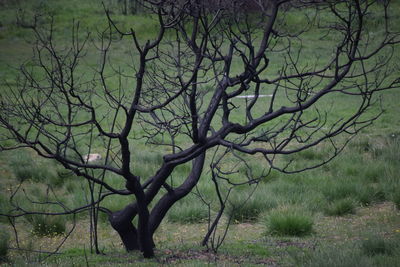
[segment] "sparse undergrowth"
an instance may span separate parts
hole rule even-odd
[[[46,265],[69,266],[74,265],[81,266],[86,264],[100,266],[125,266],[130,263],[139,266],[169,265],[180,266],[330,266],[392,266],[398,266],[400,254],[400,213],[395,209],[393,204],[387,202],[360,208],[356,214],[339,217],[325,216],[318,214],[314,215],[313,235],[292,236],[288,234],[284,236],[265,234],[265,227],[258,223],[242,223],[233,225],[225,243],[217,254],[207,251],[203,247],[199,246],[198,241],[205,232],[204,224],[184,224],[168,223],[163,225],[156,240],[157,246],[156,258],[151,260],[144,260],[139,253],[125,254],[114,233],[102,229],[100,233],[104,246],[102,250],[106,255],[90,254],[90,250],[87,245],[89,241],[88,230],[83,223],[77,226],[76,232],[67,241],[60,254],[54,255],[45,261]],[[9,254],[9,261],[19,266],[40,266],[44,263],[37,262],[44,257],[37,254],[24,251],[12,250]],[[30,243],[28,248],[46,251],[53,249],[52,245],[56,243],[63,237],[59,236],[45,237],[35,237],[35,243]],[[14,247],[16,243],[12,242],[10,246]],[[299,207],[296,208],[297,212],[301,213]],[[286,208],[286,215],[290,214]]]

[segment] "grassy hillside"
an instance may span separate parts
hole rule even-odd
[[[274,172],[255,186],[248,185],[236,187],[229,202],[220,232],[222,236],[229,216],[233,221],[225,242],[216,255],[199,244],[207,229],[208,213],[215,214],[218,202],[208,173],[204,173],[195,193],[189,195],[172,209],[156,234],[156,259],[144,260],[138,253],[126,254],[117,235],[108,224],[105,215],[100,218],[99,235],[101,249],[106,255],[90,255],[89,216],[86,211],[75,218],[71,216],[50,218],[41,216],[32,216],[16,220],[16,227],[21,230],[17,241],[12,228],[7,219],[0,217],[0,241],[0,258],[2,249],[9,247],[6,265],[92,266],[125,266],[130,263],[139,266],[169,265],[188,266],[256,266],[260,265],[275,266],[400,266],[400,136],[400,89],[380,94],[383,112],[380,118],[354,138],[338,158],[321,168],[300,174],[286,175]],[[0,88],[3,92],[16,85],[15,78],[19,74],[18,67],[32,56],[33,32],[22,25],[30,24],[33,14],[40,12],[54,14],[56,42],[61,46],[70,42],[70,31],[73,20],[80,21],[82,33],[89,32],[94,36],[106,25],[104,11],[100,1],[56,0],[50,1],[0,1]],[[29,149],[22,149],[18,151],[0,151],[0,212],[6,212],[12,208],[7,200],[18,182],[23,182],[21,193],[14,198],[21,207],[41,209],[30,200],[38,202],[52,200],[56,196],[72,208],[89,203],[87,182],[65,170],[58,164],[42,159]],[[153,37],[156,27],[153,18],[148,13],[129,16],[122,15],[117,1],[104,1],[112,12],[113,17],[123,29],[133,27],[140,38],[147,39]],[[166,149],[143,144],[133,152],[136,159],[135,164],[142,167],[138,174],[144,178],[156,170]],[[283,163],[292,160],[299,166],[305,166],[325,156],[329,148],[326,144],[281,160]],[[326,47],[317,42],[316,36],[310,34],[304,44],[304,65],[314,56],[326,57]],[[125,67],[128,60],[134,58],[128,44],[113,49],[113,61]],[[113,196],[104,200],[103,206],[113,210],[118,210],[131,201],[125,197]],[[89,72],[98,65],[99,54],[90,49],[81,70]],[[341,96],[337,116],[348,115],[355,102],[351,99]],[[58,253],[41,262],[49,254],[40,252],[53,250],[63,239],[71,229],[75,229]],[[190,165],[183,165],[172,173],[176,183],[189,171]],[[262,175],[264,167],[257,158],[250,159],[254,175]],[[395,11],[400,11],[400,3],[396,2],[392,7],[394,24],[400,25],[400,19]],[[292,23],[301,24],[297,11],[291,11],[286,19]],[[124,188],[124,182],[109,176],[106,180],[116,186]],[[273,60],[271,71],[279,70],[281,62],[278,54]],[[372,29],[379,35],[379,22],[370,21]],[[381,107],[377,105],[371,108],[370,114],[377,114]],[[239,110],[234,116],[238,122],[244,119]],[[101,153],[105,153],[101,142],[94,146]],[[237,106],[243,105],[243,99],[237,99]],[[238,172],[237,176],[244,176],[244,170]],[[329,106],[329,99],[320,106]],[[24,20],[17,22],[17,15]],[[15,249],[18,242],[21,249]]]

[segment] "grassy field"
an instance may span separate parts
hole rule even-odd
[[[233,220],[225,241],[216,254],[199,245],[206,231],[209,211],[214,214],[217,201],[208,174],[204,174],[195,192],[173,207],[155,235],[156,257],[147,261],[138,253],[126,253],[116,232],[112,230],[104,216],[100,218],[99,234],[100,246],[105,255],[90,254],[89,217],[87,213],[78,214],[76,218],[32,216],[17,220],[15,225],[20,231],[18,238],[20,249],[16,249],[17,241],[11,226],[5,218],[0,217],[0,259],[9,250],[2,264],[12,266],[124,266],[131,264],[137,266],[172,265],[183,266],[363,266],[400,266],[400,115],[400,89],[382,93],[383,115],[370,127],[365,129],[352,140],[339,157],[321,168],[299,174],[287,175],[274,172],[255,186],[240,186],[235,188],[229,203],[219,234],[223,235],[224,227],[230,216]],[[16,18],[20,5],[24,7],[26,20],[36,11],[52,12],[55,16],[56,40],[61,43],[68,41],[72,18],[79,20],[83,28],[93,32],[105,24],[103,9],[99,1],[58,0],[54,1],[21,1],[2,1],[0,28],[0,90],[7,90],[6,85],[15,85],[14,79],[18,72],[17,67],[32,55],[31,44],[33,36],[29,30],[16,24]],[[0,151],[0,211],[5,212],[10,209],[8,198],[16,185],[15,181],[24,182],[22,186],[26,193],[15,196],[18,203],[25,208],[38,208],[25,196],[34,196],[35,201],[45,201],[57,194],[70,208],[89,203],[87,182],[81,180],[54,163],[42,159],[28,149],[16,151]],[[112,7],[114,17],[124,28],[133,23],[140,38],[151,38],[155,25],[150,15],[122,16],[116,1],[104,1]],[[144,167],[139,170],[139,175],[146,177],[156,169],[162,158],[164,150],[139,143],[140,148],[134,151],[135,164]],[[326,144],[300,153],[285,160],[294,160],[299,167],[316,161],[325,155],[329,149]],[[118,210],[130,201],[126,197],[117,196],[106,199],[102,205],[112,210]],[[353,100],[342,96],[337,116],[347,115],[354,104]],[[124,64],[124,60],[130,53],[128,45],[114,50],[114,62]],[[305,54],[324,54],[324,49],[314,44],[313,36],[309,36],[311,41],[305,44]],[[190,165],[183,165],[172,174],[176,184],[188,172]],[[75,229],[56,254],[49,256],[44,252],[54,250],[71,229]],[[97,54],[89,52],[86,61],[88,67],[95,66],[98,59]],[[251,161],[254,174],[261,174],[264,169],[256,160]],[[110,175],[106,181],[122,188],[125,183]],[[400,3],[395,3],[393,9],[400,11]],[[94,147],[101,152],[102,144],[97,143]],[[287,18],[296,22],[296,13]],[[372,107],[371,114],[378,112],[378,107]],[[237,120],[243,119],[238,111]],[[210,211],[202,200],[209,203]],[[400,22],[400,18],[394,17],[394,21]],[[48,191],[48,183],[54,191]],[[238,105],[243,105],[238,98]]]

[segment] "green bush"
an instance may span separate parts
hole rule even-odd
[[[353,199],[349,198],[344,198],[346,199],[342,199],[336,200],[330,203],[324,208],[324,212],[326,215],[333,216],[342,216],[347,214],[351,214],[355,212],[355,204]]]
[[[66,228],[65,223],[65,218],[61,216],[57,216],[37,214],[33,214],[26,217],[26,219],[32,226],[32,232],[34,235],[41,236],[53,236],[60,235],[64,233],[65,233]]]
[[[7,260],[8,247],[9,237],[8,233],[6,231],[2,226],[0,229],[0,262],[3,262]]]
[[[272,212],[267,216],[266,220],[267,234],[282,236],[303,236],[311,234],[313,230],[313,218],[309,215],[302,212],[298,210],[290,209],[284,210],[276,210]]]

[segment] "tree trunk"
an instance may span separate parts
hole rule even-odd
[[[150,234],[149,223],[149,212],[146,206],[144,205],[138,205],[138,213],[139,217],[138,230],[138,238],[141,250],[142,251],[145,258],[150,258],[154,257],[154,249],[153,251],[154,245],[154,244],[151,232]]]
[[[132,218],[129,213],[129,210],[125,209],[120,211],[114,212],[109,218],[110,223],[113,228],[117,231],[123,243],[123,244],[127,251],[140,250],[140,246],[138,236],[137,230],[132,223]]]
[[[152,237],[149,230],[148,223],[144,224],[143,228],[143,222],[139,224],[138,230],[132,223],[133,218],[132,215],[132,209],[134,209],[133,205],[129,205],[126,209],[113,213],[109,218],[110,223],[114,230],[116,230],[120,237],[126,250],[129,251],[139,250],[143,252],[144,257],[149,258],[154,256],[153,248],[155,247]]]

